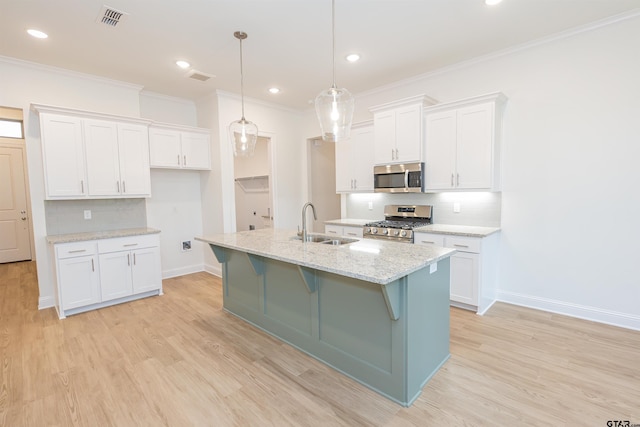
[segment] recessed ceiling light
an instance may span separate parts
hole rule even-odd
[[[181,68],[184,69],[185,69],[189,68],[191,64],[188,62],[182,60],[178,60],[177,62],[176,60],[176,65]]]
[[[485,4],[491,6],[499,4],[502,0],[485,0]]]
[[[48,38],[48,35],[45,33],[41,31],[34,29],[28,29],[27,32],[32,36],[36,38],[44,39]]]
[[[276,94],[280,92],[280,89],[276,87],[273,87],[269,89],[269,92],[273,94]]]
[[[360,59],[360,55],[353,53],[355,54],[349,54],[346,58],[347,61],[351,62],[355,62],[359,60]]]

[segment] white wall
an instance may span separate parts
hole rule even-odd
[[[640,175],[640,16],[511,52],[485,58],[419,77],[359,96],[356,101],[356,120],[369,119],[368,106],[423,93],[443,102],[498,91],[504,92],[509,99],[506,107],[503,170],[501,254],[499,298],[506,301],[640,329],[640,275],[637,268],[637,238],[640,234],[640,199],[637,187]]]

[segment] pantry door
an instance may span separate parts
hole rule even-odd
[[[0,145],[0,263],[28,260],[32,260],[31,254],[28,213],[27,209],[26,188],[24,164],[24,149],[20,147],[8,147]]]

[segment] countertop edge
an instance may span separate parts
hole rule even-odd
[[[46,237],[48,244],[55,244],[97,240],[125,237],[144,235],[157,234],[161,233],[160,230],[152,228],[134,228],[130,229],[124,229],[93,232],[72,233],[55,235],[47,235]]]

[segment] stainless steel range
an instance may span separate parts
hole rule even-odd
[[[370,238],[390,240],[413,243],[413,229],[419,227],[426,225],[431,224],[432,214],[432,206],[426,205],[386,205],[384,211],[385,220],[367,223],[364,227],[363,236],[366,238]]]

